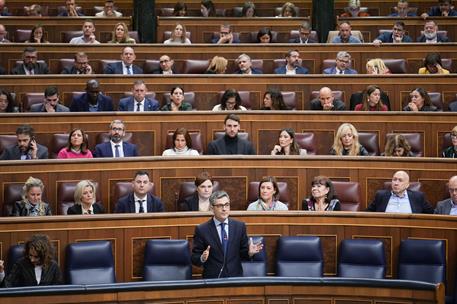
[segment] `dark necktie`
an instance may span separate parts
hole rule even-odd
[[[144,213],[143,202],[146,200],[138,200],[139,206],[139,213]]]
[[[115,156],[116,158],[120,157],[120,153],[119,149],[120,145],[116,144],[115,147]]]
[[[140,105],[141,107],[141,102],[139,102],[137,103],[137,107],[136,111],[139,112],[141,111]]]
[[[126,66],[128,76],[129,75],[131,75],[132,74],[131,70],[131,66]]]
[[[91,212],[90,208],[87,212],[89,215],[92,214],[92,210]]]
[[[226,225],[223,221],[220,225],[221,227],[221,241],[224,252],[224,255],[226,255],[228,242],[227,233],[226,235],[225,226]]]

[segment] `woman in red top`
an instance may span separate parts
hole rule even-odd
[[[388,111],[388,107],[384,104],[383,103],[381,99],[381,95],[382,91],[381,91],[380,87],[379,87],[375,85],[369,85],[365,91],[364,91],[362,99],[362,103],[356,105],[354,110],[357,111]]]

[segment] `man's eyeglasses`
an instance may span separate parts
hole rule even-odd
[[[230,207],[230,203],[226,203],[224,204],[214,204],[213,207],[216,208],[222,209],[223,208],[228,208]]]

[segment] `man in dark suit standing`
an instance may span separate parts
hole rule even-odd
[[[104,74],[119,74],[128,75],[139,74],[143,74],[143,69],[140,67],[134,64],[136,57],[133,47],[125,47],[122,52],[121,57],[120,55],[122,61],[108,64],[104,70]]]
[[[0,160],[20,160],[43,159],[48,159],[48,151],[47,147],[41,145],[36,142],[33,128],[29,125],[22,125],[17,128],[16,132],[17,140],[17,144],[11,147],[4,149],[3,153],[0,156]]]
[[[89,79],[86,84],[86,93],[76,97],[74,97],[70,106],[70,112],[91,112],[114,111],[112,98],[101,93],[100,86],[98,80],[94,79]]]
[[[159,212],[163,212],[164,210],[163,204],[160,199],[154,196],[150,193],[151,185],[149,177],[149,173],[146,171],[137,171],[134,178],[132,182],[133,191],[125,196],[121,197],[118,201],[115,207],[115,213],[138,213]]]
[[[345,110],[345,105],[343,101],[335,99],[335,98],[332,91],[329,87],[322,87],[319,92],[319,98],[315,99],[310,102],[310,109],[312,110],[329,111],[341,111]]]
[[[255,245],[252,241],[248,241],[245,224],[241,222],[229,218],[230,208],[230,199],[228,195],[225,191],[216,191],[211,195],[209,200],[212,211],[214,215],[210,220],[197,226],[194,234],[192,254],[192,263],[197,266],[203,266],[203,278],[239,277],[243,275],[242,265],[241,263],[242,259],[247,259],[262,250],[264,246],[260,243]]]
[[[312,29],[310,23],[306,21],[301,24],[300,24],[298,32],[298,37],[290,39],[289,42],[290,43],[309,44],[313,43],[317,43],[319,42],[312,37],[311,38],[311,33]]]
[[[298,51],[299,50],[289,50],[286,55],[285,59],[287,63],[283,66],[276,68],[274,72],[277,74],[295,75],[300,74],[307,74],[309,73],[308,69],[301,66],[301,62],[300,55]]]
[[[70,112],[69,108],[59,103],[59,94],[58,90],[56,86],[49,86],[45,89],[44,96],[44,101],[43,103],[33,104],[30,109],[31,112],[45,112],[49,113],[60,112]]]
[[[22,55],[23,63],[15,66],[12,70],[12,75],[32,75],[45,74],[49,74],[49,70],[47,64],[44,62],[37,62],[38,54],[37,50],[33,47],[29,47],[31,46],[25,48]]]
[[[125,134],[125,123],[121,120],[113,120],[110,124],[109,129],[110,137],[110,141],[99,144],[95,147],[94,157],[127,157],[138,156],[138,154],[136,145],[123,141]]]
[[[448,184],[448,187],[450,196],[449,198],[444,200],[437,203],[437,206],[434,212],[435,214],[450,215],[457,215],[457,175],[450,177]]]
[[[410,213],[433,213],[434,211],[433,207],[426,202],[424,194],[422,192],[407,190],[409,186],[409,175],[404,171],[398,171],[393,175],[392,182],[392,190],[381,190],[377,191],[373,202],[368,206],[367,211],[378,212]]]
[[[119,111],[145,112],[146,111],[158,111],[160,106],[159,102],[155,99],[147,98],[146,96],[148,92],[147,87],[143,80],[136,80],[133,85],[133,89],[132,90],[133,96],[126,97],[120,100],[119,107]]]

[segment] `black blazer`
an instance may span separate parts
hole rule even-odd
[[[432,214],[434,211],[433,207],[425,200],[425,196],[422,192],[414,191],[407,190],[408,197],[410,202],[412,213],[423,213]],[[388,203],[391,195],[391,190],[380,190],[376,192],[375,198],[372,203],[368,206],[367,211],[378,212],[385,212]]]
[[[42,74],[49,74],[49,70],[47,64],[43,62],[37,62],[34,68],[34,73],[35,75]],[[15,75],[26,75],[25,69],[23,64],[17,64],[12,70],[12,74]]]
[[[67,209],[67,215],[82,215],[82,206],[79,204],[74,204],[74,205]],[[105,213],[104,208],[100,203],[97,202],[92,205],[94,214],[100,214]]]
[[[179,207],[180,209],[180,211],[198,211],[199,209],[199,201],[198,194],[196,191],[195,193],[185,198],[184,199],[181,203]]]
[[[104,71],[104,74],[123,74],[123,69],[122,62],[114,62],[116,63],[111,63],[107,65]],[[136,65],[132,64],[132,74],[143,74],[143,69],[140,67]]]
[[[135,208],[134,193],[132,192],[125,196],[121,197],[118,201],[115,207],[115,213],[135,213]],[[160,199],[148,193],[147,196],[147,212],[164,212],[163,204]]]
[[[55,261],[51,261],[50,266],[43,268],[41,276],[41,280],[38,285],[35,275],[34,267],[29,260],[23,257],[16,262],[13,266],[10,273],[5,277],[2,283],[3,287],[15,287],[32,286],[57,285],[62,284],[62,277],[60,269],[58,265]]]
[[[220,138],[216,140],[212,141],[208,144],[207,154],[210,155],[227,155],[228,153],[227,152],[226,135],[225,135]],[[254,149],[252,143],[248,141],[243,139],[238,136],[236,144],[237,146],[237,150],[235,154],[240,155],[254,155],[256,154]]]
[[[249,259],[249,252],[248,238],[246,232],[246,227],[244,223],[229,218],[228,231],[228,245],[226,257],[224,258],[223,248],[213,218],[209,219],[211,220],[197,226],[194,234],[192,254],[192,263],[197,266],[203,266],[203,278],[234,277],[242,276],[243,272],[241,263],[242,259]],[[202,264],[200,258],[204,250],[210,245],[210,253],[206,262]]]

